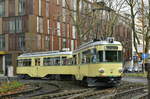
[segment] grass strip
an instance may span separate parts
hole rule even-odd
[[[24,85],[23,83],[17,81],[14,81],[10,82],[4,82],[0,84],[0,93],[3,93],[11,91],[16,89]]]
[[[147,77],[147,72],[143,72],[145,73],[125,73],[124,76],[127,77]]]

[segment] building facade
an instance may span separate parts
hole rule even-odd
[[[106,15],[110,15],[107,12],[101,16],[103,11],[98,12],[100,16],[96,18],[92,16],[94,15],[93,8],[101,6],[87,0],[0,0],[0,72],[6,74],[9,66],[14,66],[14,75],[16,68],[17,62],[16,60],[17,56],[23,53],[32,52],[46,51],[61,50],[65,48],[72,50],[76,49],[78,45],[82,43],[96,38],[100,38],[110,36],[105,34],[107,34],[105,21]],[[113,34],[111,35],[124,44],[125,52],[127,55],[127,57],[130,57],[132,48],[131,43],[132,41],[130,27],[126,24],[128,23],[126,19],[122,17],[120,17],[117,24],[113,28]],[[93,19],[99,19],[95,20],[98,24],[92,25]],[[78,5],[78,1],[80,1],[79,3]],[[91,25],[93,26],[91,29]]]
[[[73,23],[71,18],[68,13],[69,13],[75,9],[76,9],[74,5],[75,4],[75,0],[67,0],[67,5],[66,4],[65,0],[0,0],[0,72],[6,73],[7,71],[7,67],[12,66],[14,67],[14,72],[15,74],[16,63],[17,65],[16,57],[22,53],[30,52],[47,51],[57,50],[61,50],[64,48],[69,48],[70,50],[74,50],[77,46],[77,37],[75,27]],[[71,10],[67,8],[68,5]]]

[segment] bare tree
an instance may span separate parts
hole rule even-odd
[[[74,11],[69,5],[69,4],[68,0],[65,0],[66,2],[67,9],[69,10],[69,14],[73,21],[74,26],[75,24],[76,29],[76,33],[78,33],[79,42],[81,43],[84,37],[87,37],[85,36],[90,35],[90,38],[94,38],[98,39],[102,37],[102,38],[110,36],[113,36],[114,32],[115,25],[118,23],[119,18],[119,14],[121,10],[121,9],[125,7],[124,4],[125,1],[124,0],[120,1],[121,0],[115,0],[115,5],[112,1],[108,0],[103,0],[103,2],[98,2],[98,0],[94,0],[93,2],[89,2],[89,0],[77,0],[76,3],[76,8]],[[74,17],[74,12],[76,13],[76,17]]]
[[[149,47],[150,43],[149,45],[150,39],[149,30],[150,32],[149,28],[150,24],[149,26],[150,22],[149,15],[149,6],[145,4],[147,3],[144,2],[144,0],[140,0],[138,3],[138,11],[137,9],[138,13],[138,22],[142,25],[138,25],[139,30],[136,32],[138,33],[142,35],[143,35],[143,51],[144,53],[148,53]]]
[[[136,0],[125,0],[127,4],[130,8],[131,20],[131,24],[133,35],[133,41],[136,52],[138,53],[137,44],[140,44],[140,42],[137,35],[135,24],[135,17],[138,11],[136,11],[134,10],[136,6],[137,2]]]

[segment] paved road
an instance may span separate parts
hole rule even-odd
[[[125,81],[138,83],[142,83],[147,84],[147,78],[137,77],[123,77],[122,80]]]

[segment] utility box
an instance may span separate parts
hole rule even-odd
[[[13,66],[8,66],[8,77],[13,77],[14,76],[13,71]]]

